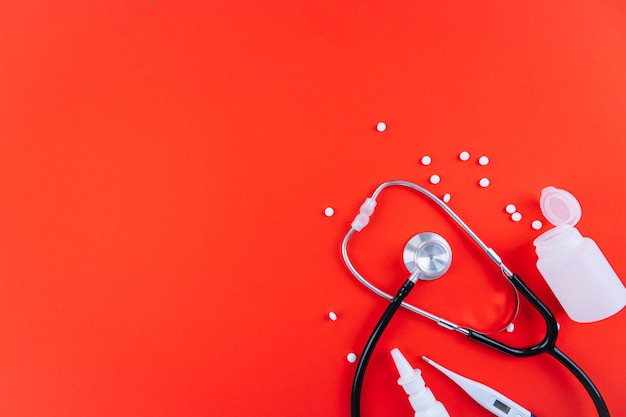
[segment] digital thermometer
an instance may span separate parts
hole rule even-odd
[[[437,369],[448,377],[466,392],[470,397],[487,410],[499,417],[535,417],[532,413],[513,401],[491,388],[483,384],[457,374],[447,369],[426,357],[422,355],[422,359]]]

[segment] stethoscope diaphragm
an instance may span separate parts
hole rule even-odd
[[[438,278],[445,274],[451,265],[452,257],[452,251],[450,246],[442,236],[432,232],[422,232],[412,237],[406,244],[403,251],[403,260],[406,267],[411,274],[419,270],[419,280],[433,280]]]

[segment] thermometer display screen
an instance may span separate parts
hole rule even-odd
[[[508,414],[508,412],[512,409],[506,405],[498,400],[496,399],[494,403],[493,404],[497,409],[503,412]]]

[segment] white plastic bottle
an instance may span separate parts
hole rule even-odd
[[[390,351],[400,377],[397,382],[401,385],[409,397],[409,401],[414,411],[414,417],[451,417],[441,402],[437,401],[429,388],[425,386],[425,382],[421,376],[421,371],[412,367],[408,361],[397,347]]]
[[[582,212],[580,205],[573,195],[566,191],[552,187],[546,187],[541,194],[540,204],[543,215],[556,227],[538,236],[533,242],[538,256],[537,267],[568,316],[574,321],[584,323],[599,321],[618,313],[626,304],[626,289],[596,243],[591,239],[582,235],[575,226],[581,218]]]

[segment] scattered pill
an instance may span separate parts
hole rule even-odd
[[[487,178],[481,178],[479,181],[479,185],[484,188],[488,187],[490,184],[490,180]]]
[[[516,212],[517,209],[515,205],[513,204],[508,204],[505,208],[505,210],[508,214],[512,214]]]
[[[433,174],[430,178],[430,182],[433,184],[438,184],[440,181],[441,180],[439,175]]]
[[[421,160],[421,163],[426,166],[431,164],[432,160],[432,158],[430,156],[426,155],[427,156],[423,156]]]
[[[324,214],[328,217],[330,217],[334,215],[334,209],[332,207],[328,207],[324,210]]]
[[[444,193],[443,200],[446,204],[447,203],[450,201],[451,197],[452,196],[448,193],[446,193],[445,195]]]
[[[539,220],[534,220],[531,224],[532,228],[535,230],[540,230],[543,226],[542,222]]]
[[[470,156],[469,152],[465,151],[464,151],[459,154],[459,159],[463,161],[465,161],[469,160]]]
[[[507,332],[512,333],[514,331],[515,327],[514,323],[511,323],[507,325],[506,330]]]
[[[521,221],[522,217],[521,213],[517,212],[515,212],[511,214],[511,219],[516,222],[517,222]]]
[[[357,359],[357,355],[355,353],[351,352],[347,355],[347,358],[348,362],[352,363],[356,362]]]
[[[382,122],[379,122],[376,127],[377,131],[380,132],[384,132],[386,129],[387,128],[386,123]]]
[[[485,166],[489,164],[489,158],[486,156],[481,156],[478,161],[480,165]]]
[[[328,315],[330,319],[330,320],[335,321],[337,320],[337,316],[335,312],[332,311],[328,313]]]

